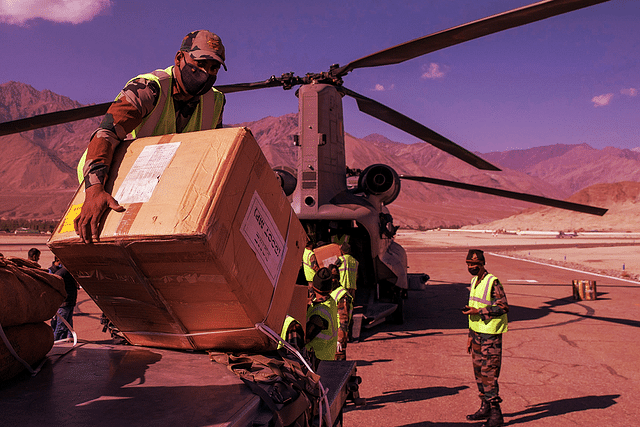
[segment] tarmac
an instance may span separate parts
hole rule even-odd
[[[637,397],[640,393],[640,302],[638,298],[640,283],[632,278],[640,272],[640,238],[608,238],[593,242],[583,239],[530,238],[443,230],[436,232],[400,232],[397,241],[407,249],[409,273],[427,273],[430,277],[425,290],[411,290],[405,304],[405,322],[401,325],[383,324],[362,331],[360,342],[349,343],[347,350],[348,359],[357,361],[358,374],[362,379],[359,395],[367,400],[364,406],[347,405],[344,416],[344,426],[480,426],[483,422],[467,422],[464,415],[474,412],[480,405],[469,356],[466,352],[467,318],[459,311],[467,302],[470,277],[463,262],[469,247],[485,249],[487,269],[502,281],[509,301],[509,332],[505,335],[500,390],[506,425],[554,426],[563,425],[637,426],[640,413]],[[100,325],[100,310],[81,288],[74,318],[75,330],[82,341],[108,342],[109,338]],[[615,277],[609,274],[621,260],[617,258],[589,271],[589,264],[555,265],[544,263],[555,250],[571,257],[581,251],[593,260],[613,258],[603,254],[620,252],[626,265]],[[574,300],[572,285],[574,279],[596,281],[597,300]]]
[[[383,324],[363,332],[360,342],[348,344],[347,357],[357,361],[358,374],[363,378],[359,394],[368,402],[363,406],[348,405],[344,418],[344,426],[480,426],[483,422],[467,422],[464,415],[475,412],[480,403],[469,356],[466,352],[467,318],[459,311],[467,302],[470,278],[464,262],[469,246],[485,249],[487,269],[502,281],[509,301],[509,330],[504,338],[502,373],[499,381],[505,425],[552,426],[564,425],[587,426],[637,426],[640,410],[637,400],[640,390],[639,350],[640,346],[640,282],[541,262],[518,259],[504,253],[505,247],[514,246],[521,252],[537,251],[539,258],[546,258],[548,251],[564,250],[570,255],[589,242],[565,239],[528,241],[524,238],[441,231],[435,232],[400,234],[398,240],[408,251],[409,273],[427,273],[431,277],[424,291],[410,291],[405,304],[405,322],[401,325]],[[596,281],[597,300],[574,300],[572,283],[574,279]],[[639,244],[629,239],[624,247],[638,261]],[[599,258],[610,249],[591,248],[591,258]],[[553,247],[540,249],[544,243]],[[607,239],[605,246],[615,243]],[[626,270],[630,275],[639,271]]]

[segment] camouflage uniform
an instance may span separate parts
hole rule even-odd
[[[487,402],[500,402],[498,379],[501,370],[502,348],[502,334],[493,334],[479,333],[469,329],[469,336],[471,339],[471,350],[474,373],[481,399]],[[492,288],[491,300],[495,303],[493,306],[485,307],[480,310],[480,316],[482,320],[487,320],[492,317],[501,316],[509,311],[506,295],[500,282],[496,279]]]
[[[352,296],[341,286],[338,288],[344,291],[339,295],[331,295],[336,298],[337,308],[338,332],[338,347],[336,353],[336,360],[346,360],[346,351],[348,340],[348,336],[352,310]]]

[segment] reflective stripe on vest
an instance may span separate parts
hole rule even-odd
[[[479,309],[490,306],[496,305],[491,299],[492,289],[497,277],[490,274],[486,274],[479,284],[476,285],[478,276],[474,276],[471,281],[471,287],[468,306]],[[508,331],[507,321],[507,313],[497,317],[491,317],[487,320],[482,320],[481,315],[469,315],[469,328],[474,331],[479,333],[494,334],[500,334]]]
[[[307,322],[312,316],[317,315],[328,322],[328,327],[320,332],[312,341],[306,344],[305,348],[313,348],[317,358],[321,360],[334,360],[337,347],[337,307],[334,298],[327,298],[324,302],[316,304],[310,307],[307,312]]]
[[[349,289],[356,289],[356,282],[358,266],[359,264],[357,260],[350,255],[346,254],[342,255],[338,258],[341,262],[339,267],[340,279],[340,283],[344,288]]]
[[[175,112],[172,96],[170,94],[173,79],[172,74],[173,65],[163,70],[156,70],[151,73],[140,75],[130,80],[127,84],[136,79],[142,78],[154,81],[160,86],[160,96],[153,110],[131,134],[134,138],[138,138],[176,133]],[[193,113],[189,121],[181,133],[212,129],[216,127],[220,119],[224,103],[224,95],[213,87],[212,90],[201,96],[198,106]],[[84,180],[84,168],[86,161],[87,150],[85,150],[77,166],[77,171],[79,182]],[[210,121],[205,118],[211,117]]]
[[[307,248],[305,248],[303,255],[303,268],[306,280],[309,282],[312,282],[315,275],[315,272],[311,266],[311,258],[314,253],[313,251]]]

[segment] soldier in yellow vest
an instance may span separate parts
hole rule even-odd
[[[319,266],[314,252],[313,250],[315,245],[310,239],[306,244],[303,254],[302,266],[304,275],[306,280],[308,284],[308,300],[307,302],[310,306],[313,295],[313,281],[317,271],[319,270]]]
[[[340,276],[340,283],[349,293],[354,300],[357,287],[357,275],[359,263],[351,254],[351,249],[349,243],[343,243],[340,247],[341,256],[338,259],[337,264],[339,268]]]
[[[346,350],[348,342],[348,336],[353,306],[353,299],[346,289],[340,284],[340,276],[338,268],[336,265],[331,264],[329,268],[332,274],[333,284],[333,290],[331,293],[331,297],[335,300],[337,307],[338,336],[335,360],[346,360]]]
[[[303,350],[305,344],[304,339],[304,331],[302,326],[299,321],[290,315],[286,315],[281,334],[281,338],[285,341],[293,346],[296,350],[301,351]],[[283,344],[279,344],[278,349],[282,348]]]
[[[222,127],[222,115],[225,95],[213,88],[220,66],[225,67],[225,50],[220,37],[206,30],[198,30],[190,33],[184,37],[180,50],[176,53],[173,66],[142,75],[130,80],[109,108],[99,128],[92,134],[88,148],[79,165],[79,175],[85,186],[85,200],[80,213],[74,222],[75,230],[85,243],[90,243],[97,238],[101,219],[108,208],[121,212],[125,210],[104,188],[115,149],[130,133],[133,137],[139,137],[188,132]]]
[[[469,316],[469,334],[467,350],[472,356],[473,367],[477,385],[480,393],[481,405],[480,409],[473,414],[467,416],[467,420],[488,420],[482,427],[496,427],[504,424],[500,406],[498,379],[501,370],[502,348],[502,334],[507,332],[507,313],[509,309],[505,292],[498,278],[488,272],[485,268],[485,258],[482,250],[476,249],[470,249],[466,259],[468,271],[472,275],[469,302],[462,312]]]
[[[337,347],[338,326],[337,325],[337,308],[335,300],[330,296],[333,284],[331,272],[328,268],[324,267],[318,270],[313,281],[313,285],[314,295],[312,299],[312,303],[307,310],[307,322],[305,334],[305,339],[307,343],[305,348],[314,353],[316,358],[320,360],[334,360]]]

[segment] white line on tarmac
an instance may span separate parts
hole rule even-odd
[[[488,252],[489,254],[500,257],[516,260],[528,262],[532,263],[571,271],[593,275],[606,278],[622,281],[628,282],[629,283],[638,284],[638,281],[635,281],[616,277],[585,271],[574,269],[546,263],[524,259],[509,256],[495,253]]]

